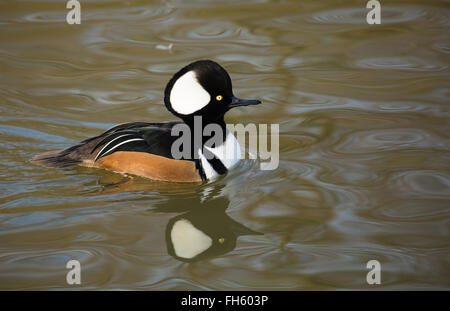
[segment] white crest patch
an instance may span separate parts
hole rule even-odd
[[[178,257],[185,258],[189,259],[194,257],[208,249],[212,244],[212,239],[206,234],[198,229],[189,221],[185,219],[181,219],[176,222],[173,227],[171,233],[171,238],[173,245],[175,253]]]
[[[176,80],[171,90],[170,97],[170,102],[173,108],[176,112],[181,114],[186,115],[193,113],[201,109],[209,103],[211,98],[210,94],[201,86],[197,79],[195,71],[189,71]]]

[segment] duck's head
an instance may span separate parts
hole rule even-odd
[[[212,122],[223,119],[225,113],[232,108],[243,106],[260,104],[260,100],[246,100],[235,97],[233,93],[231,78],[225,69],[215,62],[210,60],[200,60],[190,64],[183,68],[174,75],[168,83],[165,90],[165,104],[168,110],[185,121],[190,119],[194,116],[201,116],[206,120]]]

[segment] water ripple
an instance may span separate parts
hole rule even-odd
[[[366,16],[369,11],[362,4],[360,8],[348,7],[331,10],[317,12],[307,19],[308,21],[332,24],[356,24],[367,25]],[[426,11],[423,7],[403,5],[402,6],[382,5],[382,25],[389,24],[400,23],[417,20],[425,16]]]

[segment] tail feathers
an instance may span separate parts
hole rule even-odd
[[[73,158],[69,152],[68,154],[67,150],[61,150],[51,151],[36,155],[29,161],[32,163],[47,167],[53,167],[58,168],[67,167],[79,164],[82,162],[80,159]]]
[[[142,126],[153,125],[150,123],[137,122],[133,123],[128,123],[117,126],[98,136],[87,139],[74,146],[64,150],[49,151],[35,156],[29,162],[47,167],[54,167],[59,168],[72,166],[88,162],[95,159],[96,153],[93,152],[97,149],[99,143],[108,135],[124,129],[130,129]]]

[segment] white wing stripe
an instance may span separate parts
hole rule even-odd
[[[110,152],[120,146],[126,143],[133,141],[141,141],[145,139],[139,138],[133,138],[135,139],[130,139],[120,143],[116,145],[106,152]],[[111,143],[115,140],[121,137],[129,135],[130,134],[125,134],[127,135],[122,135],[109,142],[106,146],[102,148],[102,149],[97,155],[94,161],[96,161],[98,156],[100,155],[104,148],[105,148]]]
[[[126,143],[134,141],[142,141],[145,139],[139,138],[135,138],[133,139],[132,139],[122,142],[119,144],[115,146],[109,150],[107,151],[110,152],[120,146]]]
[[[94,161],[96,161],[98,157],[103,151],[104,149],[108,147],[108,145],[109,145],[116,140],[122,137],[132,135],[130,134],[124,134],[122,135],[121,135],[115,138],[110,141],[98,152],[96,157],[95,157]]]

